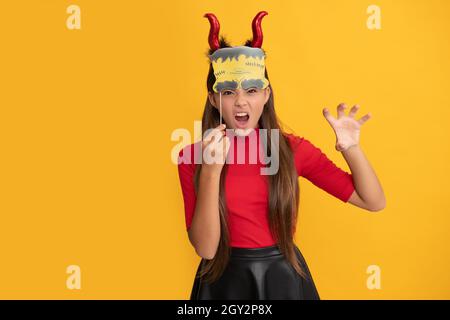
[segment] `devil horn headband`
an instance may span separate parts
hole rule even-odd
[[[209,20],[210,26],[210,30],[208,39],[209,43],[211,49],[215,51],[220,48],[219,41],[219,35],[220,25],[218,20],[216,16],[212,13],[207,13],[203,16]],[[253,37],[251,46],[255,48],[261,48],[263,40],[263,35],[261,25],[262,18],[269,14],[265,11],[260,11],[254,18],[252,22],[252,27]]]

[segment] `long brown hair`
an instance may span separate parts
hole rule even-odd
[[[274,107],[274,96],[272,88],[269,83],[270,91],[270,96],[264,107],[259,122],[259,127],[267,130],[267,149],[272,158],[278,157],[279,168],[277,173],[273,175],[268,175],[269,195],[268,203],[269,211],[269,222],[270,230],[281,252],[301,277],[307,277],[296,256],[293,240],[299,205],[299,189],[298,176],[294,163],[292,150],[276,115]],[[199,274],[206,281],[210,283],[215,281],[221,276],[227,265],[231,254],[231,248],[229,244],[229,233],[227,221],[227,209],[224,192],[227,163],[225,163],[220,176],[219,202],[220,224],[220,239],[217,251],[212,260],[202,259],[202,267]],[[219,111],[212,105],[207,97],[202,119],[202,132],[219,126],[220,116]],[[271,129],[279,129],[280,134],[279,143],[279,154],[270,154],[271,134]],[[215,81],[212,65],[210,63],[207,81],[207,88],[209,92],[213,92],[212,88]],[[201,164],[196,166],[194,178],[195,189],[198,193],[199,176],[201,171]],[[220,47],[231,47],[225,38],[221,36]],[[244,46],[251,46],[251,40],[247,40]],[[207,55],[215,51],[210,49]],[[266,68],[265,75],[269,80]]]

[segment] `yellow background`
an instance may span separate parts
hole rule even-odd
[[[194,120],[200,120],[206,97],[207,58],[209,24],[202,14],[213,11],[221,22],[221,33],[237,46],[251,36],[251,20],[260,9],[270,12],[262,22],[269,75],[274,89],[276,110],[282,121],[299,135],[308,138],[342,168],[348,170],[345,160],[334,148],[334,133],[322,114],[322,108],[328,106],[335,116],[337,103],[361,104],[358,118],[370,111],[373,117],[362,128],[361,145],[382,183],[387,199],[387,206],[382,212],[372,213],[342,202],[301,178],[301,207],[296,242],[304,253],[322,299],[335,299],[450,298],[449,213],[450,206],[449,177],[450,92],[449,1],[428,0],[330,1],[56,1],[10,1],[2,1],[0,16],[1,65],[0,112],[0,241],[1,245],[0,298],[85,298],[188,299],[199,259],[189,242],[185,228],[183,205],[176,167],[170,160],[170,153],[176,143],[169,138],[175,128],[188,128],[192,133]],[[81,290],[66,289],[66,267],[73,264],[81,266]],[[381,290],[369,290],[366,286],[366,267],[377,264],[381,269]],[[382,30],[368,30],[366,8],[372,4],[380,5]],[[72,3],[81,7],[81,30],[68,30],[66,9]]]

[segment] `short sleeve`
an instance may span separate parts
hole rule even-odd
[[[303,137],[299,137],[294,135],[289,135],[288,138],[290,141],[294,156],[295,165],[299,176],[304,177],[318,187],[344,202],[348,202],[349,199],[354,190],[352,174],[347,172],[340,168],[323,153],[320,148],[317,147],[308,140]]]
[[[184,205],[186,230],[189,230],[195,210],[196,198],[194,182],[194,175],[196,166],[193,160],[194,159],[193,152],[193,145],[191,144],[182,149],[179,154],[178,161],[178,171]]]

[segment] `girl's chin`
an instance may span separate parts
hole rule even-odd
[[[235,135],[240,136],[246,136],[250,134],[254,129],[252,128],[245,129],[241,128],[235,128],[234,131]]]
[[[232,121],[232,125],[230,126],[227,125],[227,129],[229,129],[233,130],[234,135],[239,136],[246,136],[250,134],[254,129],[252,125],[251,126],[250,121],[246,121],[245,123],[240,121],[240,122],[233,119],[235,121]]]

